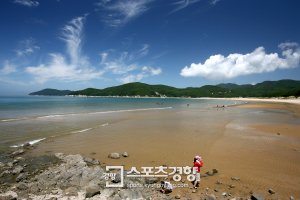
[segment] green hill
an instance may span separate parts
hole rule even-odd
[[[138,96],[161,97],[167,96],[170,97],[277,97],[300,96],[300,81],[292,80],[281,80],[279,81],[267,81],[253,85],[245,84],[247,85],[240,85],[229,83],[223,84],[219,84],[215,86],[211,85],[207,85],[200,87],[177,88],[164,85],[151,85],[143,83],[136,82],[103,89],[88,88],[83,90],[76,91],[62,90],[47,89],[37,92],[29,94],[32,95],[75,95],[98,96]]]
[[[45,89],[35,92],[28,94],[30,95],[34,95],[49,96],[63,96],[68,95],[72,92],[74,91],[66,90],[60,90],[48,88],[46,89]]]

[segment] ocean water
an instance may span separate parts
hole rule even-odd
[[[163,98],[122,98],[100,97],[72,97],[66,96],[60,97],[38,96],[24,96],[20,97],[0,97],[0,150],[22,146],[25,142],[37,143],[46,139],[52,138],[69,134],[80,133],[85,132],[99,126],[106,126],[114,119],[113,115],[117,115],[121,113],[132,112],[144,112],[156,110],[161,111],[168,109],[209,109],[217,105],[228,105],[237,103],[237,102],[221,100],[197,99]]]

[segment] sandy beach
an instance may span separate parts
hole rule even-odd
[[[219,173],[215,176],[202,179],[201,186],[196,193],[192,193],[191,188],[176,188],[172,195],[179,194],[183,197],[194,199],[207,192],[207,188],[211,191],[215,190],[221,193],[229,190],[233,195],[238,194],[246,197],[252,192],[260,193],[268,199],[286,199],[292,195],[297,199],[300,195],[299,187],[300,183],[300,137],[299,133],[300,127],[299,111],[300,107],[298,103],[290,102],[288,104],[275,101],[266,101],[254,99],[243,99],[247,104],[223,108],[212,108],[204,110],[193,109],[192,104],[189,108],[177,110],[165,110],[129,113],[120,113],[107,116],[106,121],[107,125],[99,127],[87,132],[68,135],[46,140],[29,154],[36,155],[60,152],[68,154],[80,154],[98,159],[102,166],[111,165],[124,165],[126,170],[133,166],[137,167],[148,166],[154,167],[162,165],[171,166],[191,166],[194,155],[199,154],[203,157],[205,165],[202,170],[203,173],[214,168],[218,169]],[[108,154],[114,152],[125,152],[129,152],[129,157],[115,160],[108,158]],[[277,193],[271,197],[268,192],[269,187]],[[239,177],[240,181],[233,181],[230,177]],[[216,185],[217,181],[225,183],[221,185]],[[234,183],[234,188],[227,188]]]

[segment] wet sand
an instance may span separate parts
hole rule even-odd
[[[247,196],[250,191],[260,193],[269,199],[268,188],[276,190],[276,197],[286,199],[292,194],[296,199],[300,198],[300,120],[299,115],[300,106],[296,104],[259,103],[255,102],[248,104],[221,109],[214,108],[202,110],[196,110],[192,108],[157,111],[153,111],[130,113],[121,113],[110,116],[107,126],[100,126],[90,131],[49,139],[41,143],[31,154],[37,154],[61,152],[71,154],[79,153],[86,156],[93,157],[100,160],[103,166],[108,165],[125,165],[125,168],[147,166],[153,167],[162,165],[173,166],[190,166],[194,155],[199,154],[203,157],[205,165],[201,171],[205,172],[213,168],[219,169],[218,175],[202,179],[200,191],[204,192],[206,187],[213,189],[219,187],[215,184],[218,179],[224,182],[222,188],[232,183],[231,177],[238,177],[242,180],[234,183],[236,187],[230,192]],[[129,152],[129,157],[116,160],[108,159],[108,154],[112,152],[125,152]],[[187,192],[195,199],[198,193],[191,194],[191,188],[184,189],[175,189],[174,194],[181,193],[183,197]],[[103,115],[98,117],[103,121]]]

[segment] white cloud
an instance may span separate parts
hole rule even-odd
[[[83,30],[84,22],[86,15],[82,17],[78,17],[72,20],[63,28],[62,35],[61,39],[66,43],[67,51],[69,58],[68,60],[64,55],[58,53],[54,53],[50,54],[50,62],[46,64],[41,64],[38,66],[31,66],[26,68],[26,72],[27,72],[35,76],[35,80],[40,83],[43,83],[49,80],[54,79],[64,81],[79,81],[95,79],[100,78],[104,71],[99,71],[92,67],[91,66],[87,57],[81,54],[82,40],[82,34]]]
[[[140,73],[132,74],[133,73],[123,75],[122,77],[118,79],[120,82],[125,83],[136,82],[141,81],[141,80],[150,76],[155,76],[161,74],[162,72],[161,68],[156,68],[145,66],[144,67],[143,66],[139,72]]]
[[[154,0],[128,0],[116,1],[104,0],[100,0],[96,5],[103,10],[108,12],[108,13],[104,18],[104,22],[109,26],[114,27],[118,27],[123,25],[127,23],[142,14],[148,10],[147,4]]]
[[[15,51],[18,57],[19,56],[27,56],[32,54],[40,49],[40,47],[38,46],[33,38],[29,38],[24,40],[23,40],[19,43],[19,47]]]
[[[39,6],[39,2],[38,1],[30,0],[15,0],[14,2],[17,4],[29,7],[35,7]]]
[[[278,69],[285,69],[294,68],[298,66],[300,61],[300,49],[298,43],[283,43],[278,46],[282,51],[280,56],[276,53],[266,54],[264,47],[258,47],[252,52],[245,54],[237,54],[239,53],[230,54],[226,57],[220,54],[211,56],[203,63],[192,63],[189,67],[187,66],[182,69],[180,75],[186,77],[204,77],[208,79],[228,79],[233,78],[244,75],[256,74],[261,73],[270,72],[274,71]]]
[[[173,5],[177,7],[169,13],[171,14],[177,12],[187,7],[200,1],[201,0],[180,0],[173,3]]]
[[[146,74],[148,74],[149,72],[149,74],[154,76],[157,75],[161,74],[162,72],[161,68],[155,68],[144,66],[142,69],[142,71]]]
[[[17,71],[16,68],[16,66],[12,64],[8,61],[6,61],[5,60],[4,65],[0,70],[0,74],[7,75],[13,73]]]
[[[138,58],[140,58],[146,55],[145,51],[148,51],[149,45],[143,45],[143,47],[142,48],[138,50],[133,52],[134,53],[124,52],[120,53],[119,56],[112,55],[115,53],[114,50],[107,51],[100,54],[101,60],[100,64],[103,66],[105,74],[106,73],[110,73],[117,76],[117,80],[123,83],[126,83],[139,81],[143,79],[144,78],[151,76],[156,76],[162,73],[162,72],[161,68],[155,68],[147,66],[145,66],[141,67],[140,65],[136,63]]]
[[[126,83],[136,82],[140,81],[144,78],[143,74],[135,74],[137,75],[131,74],[127,74],[129,75],[125,75],[124,77],[118,79],[121,83],[125,84]]]

